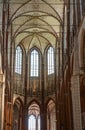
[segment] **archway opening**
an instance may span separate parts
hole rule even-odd
[[[34,102],[29,106],[28,111],[28,130],[40,130],[40,110],[39,105],[38,105]]]
[[[53,100],[50,100],[47,106],[47,130],[56,130],[56,115],[55,102],[54,104]]]

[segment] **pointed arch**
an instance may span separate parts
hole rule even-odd
[[[50,8],[51,12],[50,11],[49,15],[53,15],[54,16],[62,23],[62,20],[60,16],[57,11],[52,7],[54,6],[51,6],[51,4],[43,0],[42,1],[46,6]],[[15,12],[11,15],[8,26],[9,28],[9,26],[12,22],[12,21],[16,16],[17,18],[16,13],[17,15],[19,11],[22,12],[20,10],[28,4],[31,0],[27,0],[27,1],[18,7]],[[52,11],[53,13],[54,14],[51,13]],[[46,11],[45,10],[45,12],[46,12]],[[47,11],[47,13],[48,13],[48,12]],[[15,16],[15,17],[14,18],[14,16]]]
[[[23,55],[22,54],[22,50],[21,46],[17,46],[16,49],[15,62],[15,72],[19,74],[23,73],[22,72],[22,59]]]
[[[54,73],[54,50],[52,46],[49,46],[48,50],[47,51],[47,63],[48,75],[49,75],[53,73]]]
[[[56,130],[56,109],[54,101],[51,99],[50,99],[47,105],[47,124],[48,122],[47,130],[49,130],[53,128],[55,129],[53,130]]]
[[[40,118],[39,118],[40,117],[40,106],[39,106],[39,103],[36,100],[32,100],[29,104],[29,106],[28,106],[28,116],[29,118],[28,118],[28,129],[32,130],[32,129],[35,130],[37,126],[38,130],[40,130]],[[38,118],[39,118],[39,121]],[[35,123],[36,122],[36,123]],[[37,124],[36,124],[37,123]]]
[[[22,127],[22,118],[21,114],[23,110],[23,103],[21,98],[19,97],[17,97],[14,102],[13,106],[13,130],[14,130],[14,129],[19,130],[20,126]]]
[[[35,130],[36,128],[36,119],[34,115],[33,114],[29,116],[28,121],[29,126],[28,127],[29,130]]]
[[[37,49],[35,48],[33,48],[30,54],[30,62],[31,60],[30,65],[30,76],[33,77],[38,77],[39,75],[39,53]]]

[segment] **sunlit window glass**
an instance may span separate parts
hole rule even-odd
[[[16,49],[15,64],[15,72],[19,74],[21,74],[22,68],[22,50],[20,46],[19,45]]]
[[[52,47],[49,47],[47,55],[48,67],[48,75],[54,73],[54,51]]]
[[[28,130],[36,130],[36,120],[34,116],[32,114],[30,117],[29,115],[28,123],[29,125]]]
[[[39,55],[37,51],[35,50],[34,49],[31,53],[31,76],[38,76],[39,74]]]
[[[40,130],[40,116],[38,116],[38,130]]]

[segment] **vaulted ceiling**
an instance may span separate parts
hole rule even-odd
[[[55,47],[55,45],[60,38],[62,32],[63,18],[63,12],[64,4],[63,0],[22,0],[24,1],[18,0],[10,0],[9,3],[10,3],[9,12],[9,25],[12,25],[12,33],[13,31],[12,37],[12,41],[15,42],[16,46],[19,44],[23,45],[25,48],[27,50],[33,47],[34,46],[38,47],[41,51],[43,53],[47,45],[50,44],[54,47]]]

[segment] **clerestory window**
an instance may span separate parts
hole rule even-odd
[[[22,72],[22,50],[20,46],[17,46],[16,50],[15,63],[15,72],[19,74],[23,73]]]
[[[30,66],[31,70],[31,76],[34,77],[38,77],[39,75],[39,55],[38,51],[34,49],[31,53],[31,68]]]
[[[52,74],[53,72],[54,74],[54,51],[53,47],[49,47],[47,54],[47,63],[48,71],[48,75]]]

